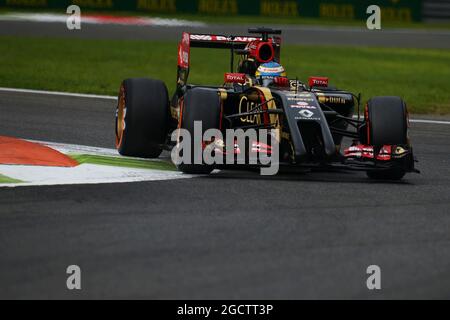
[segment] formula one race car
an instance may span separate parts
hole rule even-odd
[[[295,79],[287,78],[280,59],[281,31],[264,28],[249,29],[250,36],[227,36],[183,33],[178,52],[178,74],[176,91],[170,101],[165,84],[158,80],[142,78],[124,80],[120,88],[116,119],[116,145],[120,155],[136,157],[157,158],[164,150],[175,151],[186,138],[176,129],[183,129],[192,135],[192,139],[186,140],[194,151],[186,154],[186,147],[179,154],[188,156],[176,163],[180,171],[193,174],[209,174],[213,169],[240,168],[246,169],[268,164],[258,160],[264,156],[275,156],[280,166],[326,169],[350,169],[366,171],[369,178],[378,179],[399,180],[408,172],[418,172],[414,167],[413,151],[408,136],[408,114],[405,102],[399,97],[390,96],[370,98],[360,116],[361,96],[329,86],[329,79],[325,77],[310,77],[307,84]],[[190,67],[190,51],[192,47],[229,49],[231,53],[231,73],[224,73],[224,84],[220,86],[201,86],[187,83]],[[216,162],[212,163],[202,157],[207,148],[215,158],[237,158],[246,151],[250,154],[233,163]],[[229,138],[227,133],[234,130],[245,134],[246,139]],[[351,138],[353,142],[348,148],[341,148],[343,137]],[[214,129],[223,135],[204,136],[208,129]],[[256,130],[256,135],[246,135],[249,130]],[[198,132],[196,125],[197,121],[202,123]],[[235,69],[236,55],[240,59]]]

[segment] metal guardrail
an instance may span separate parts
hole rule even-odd
[[[434,21],[439,22],[450,22],[450,0],[423,0],[423,8],[422,13],[424,21],[432,22]]]

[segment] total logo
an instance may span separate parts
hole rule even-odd
[[[189,46],[190,44],[190,37],[189,33],[183,33],[182,41],[183,43],[184,44]]]
[[[246,75],[242,73],[225,73],[225,76],[224,81],[227,83],[239,83],[244,84],[246,81]]]

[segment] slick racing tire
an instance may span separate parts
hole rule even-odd
[[[194,146],[194,121],[202,121],[202,136],[207,129],[219,129],[220,123],[220,116],[221,106],[217,90],[206,88],[193,88],[188,90],[184,97],[184,104],[182,110],[181,128],[187,130],[191,137],[191,157],[188,163],[182,163],[177,166],[181,172],[191,174],[209,174],[214,169],[213,166],[204,164],[202,160],[199,164],[195,164],[194,157],[194,149],[202,151],[202,145]]]
[[[408,127],[407,110],[406,105],[400,97],[375,97],[368,101],[366,113],[367,121],[367,135],[368,144],[374,146],[374,148],[380,148],[385,145],[408,145],[407,129]],[[389,169],[372,171],[367,172],[368,177],[373,179],[388,180],[398,180],[402,179],[406,172],[403,168],[399,167]]]
[[[148,158],[156,158],[161,154],[162,150],[161,145],[165,143],[167,134],[168,112],[168,93],[165,85],[162,81],[143,78],[137,78],[133,79],[127,79],[122,82],[119,94],[116,116],[116,147],[121,155],[126,156]]]

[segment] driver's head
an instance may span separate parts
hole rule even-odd
[[[271,84],[276,77],[286,77],[286,73],[284,67],[279,64],[276,62],[270,62],[262,64],[261,64],[258,68],[255,75],[259,80],[260,78],[261,83],[263,86],[267,86]]]

